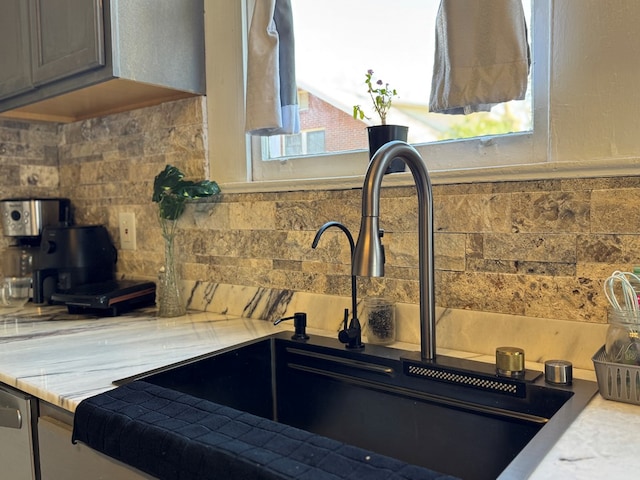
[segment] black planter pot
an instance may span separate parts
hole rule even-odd
[[[378,125],[368,127],[369,150],[370,158],[371,159],[380,147],[389,142],[395,140],[407,141],[408,127],[406,126],[392,125]],[[385,173],[386,174],[391,173],[404,172],[406,165],[401,159],[397,158],[392,160]]]

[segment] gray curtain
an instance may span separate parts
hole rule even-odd
[[[256,0],[249,32],[245,131],[250,134],[264,136],[299,133],[300,127],[295,70],[295,57],[293,23],[290,0]]]
[[[441,0],[436,25],[436,47],[430,103],[430,111],[438,113],[465,114],[481,111],[489,111],[495,104],[525,98],[530,62],[526,25],[521,0]]]

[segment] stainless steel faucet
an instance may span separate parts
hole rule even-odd
[[[418,201],[419,280],[420,288],[420,318],[421,356],[423,360],[435,360],[436,352],[435,300],[433,230],[433,206],[432,187],[426,163],[415,149],[405,142],[395,141],[388,143],[379,149],[371,160],[364,180],[362,196],[362,217],[360,230],[352,261],[352,274],[362,276],[384,276],[384,254],[379,226],[380,194],[381,184],[387,167],[393,159],[401,158],[410,169],[416,186]]]

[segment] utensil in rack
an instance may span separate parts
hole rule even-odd
[[[632,281],[640,287],[640,277],[634,273],[628,272],[615,271],[604,283],[604,292],[606,297],[613,308],[618,311],[631,311],[636,312],[640,311],[638,293],[632,285]],[[618,291],[620,291],[622,303],[618,300]]]

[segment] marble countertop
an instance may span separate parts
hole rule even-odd
[[[291,329],[292,325],[282,324],[276,327],[269,322],[203,312],[191,313],[183,317],[168,319],[155,318],[155,310],[142,310],[114,318],[99,318],[66,314],[64,307],[28,307],[21,309],[3,309],[0,313],[0,382],[8,385],[72,412],[81,400],[113,388],[112,382],[280,331]],[[563,435],[530,477],[534,479],[569,478],[583,479],[633,475],[640,470],[640,406],[608,401],[597,395]],[[471,357],[482,360],[481,356],[441,350],[444,354]],[[576,371],[575,377],[595,378],[592,371]],[[310,329],[310,333],[323,334],[327,333]],[[527,368],[536,368],[536,364],[527,364]],[[409,344],[409,350],[418,348]]]
[[[264,321],[245,319],[218,314],[199,312],[176,318],[156,318],[153,311],[141,310],[117,317],[100,318],[67,314],[65,307],[46,306],[0,311],[0,382],[16,388],[72,412],[81,400],[113,388],[112,382],[267,335],[283,329]]]

